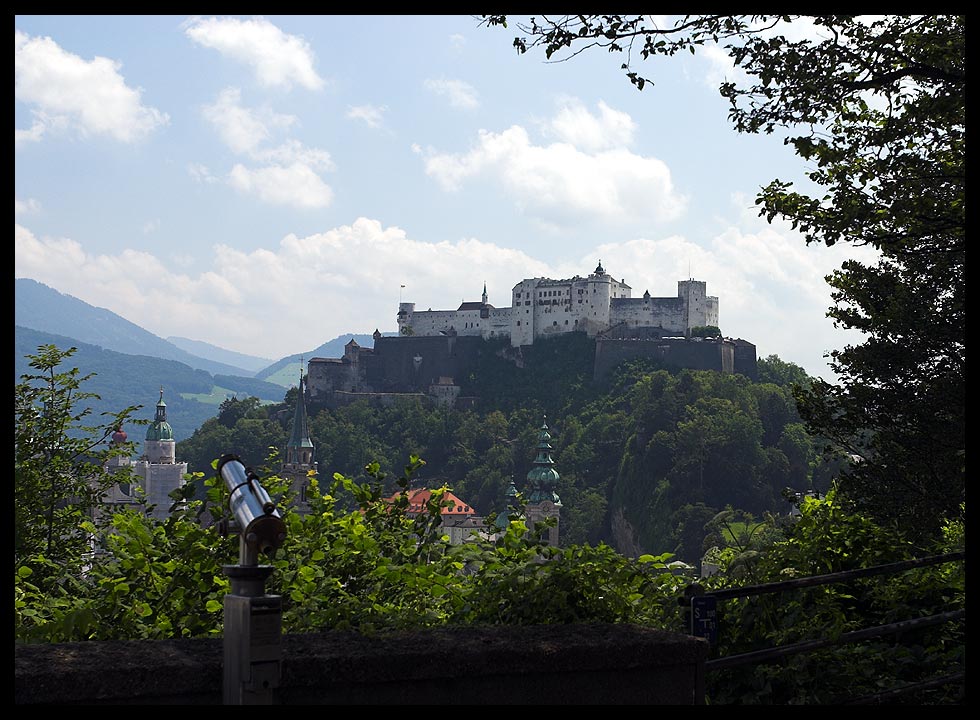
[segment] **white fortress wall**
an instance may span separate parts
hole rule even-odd
[[[533,344],[535,338],[582,330],[591,337],[615,325],[624,324],[628,327],[659,327],[681,336],[688,335],[691,327],[718,324],[718,298],[706,295],[706,281],[678,280],[678,296],[671,298],[653,298],[646,292],[642,298],[632,298],[630,286],[624,280],[618,281],[600,267],[587,276],[558,280],[540,277],[524,279],[513,287],[510,307],[496,308],[484,302],[463,302],[457,310],[415,311],[415,303],[400,303],[398,317],[399,330],[410,327],[414,335],[435,335],[453,330],[459,335],[478,336],[485,338],[509,336],[513,347]]]
[[[483,329],[483,335],[484,339],[496,337],[509,337],[511,332],[511,322],[512,310],[509,306],[505,308],[491,308],[489,312],[489,316],[485,321]]]

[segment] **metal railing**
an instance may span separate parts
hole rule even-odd
[[[794,579],[780,582],[706,591],[699,583],[688,584],[678,602],[687,608],[688,626],[690,634],[707,638],[714,648],[718,643],[717,601],[721,601],[782,592],[816,586],[841,583],[860,578],[897,573],[916,568],[965,560],[965,552],[961,551],[865,568]],[[746,665],[768,662],[796,654],[811,652],[832,646],[861,642],[873,638],[965,619],[965,608],[943,611],[927,616],[860,629],[833,637],[773,646],[759,650],[714,658],[705,662],[705,673]],[[955,684],[964,685],[965,673],[961,671],[863,696],[835,699],[834,704],[876,704],[913,692]]]

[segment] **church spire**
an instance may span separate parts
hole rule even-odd
[[[308,422],[306,413],[304,388],[305,384],[303,373],[303,362],[301,358],[299,384],[291,436],[287,447],[286,460],[287,464],[297,464],[308,465],[312,464],[313,445],[309,437]]]
[[[558,521],[562,504],[556,490],[560,476],[555,467],[555,463],[551,456],[552,451],[551,438],[545,415],[540,430],[536,456],[532,468],[526,475],[527,482],[526,519],[529,528],[533,529],[538,522],[550,518],[555,518],[555,525],[548,528],[543,539],[550,545],[558,546]]]
[[[537,454],[532,468],[527,475],[529,494],[528,501],[534,503],[546,500],[559,504],[560,500],[555,490],[560,476],[554,467],[555,463],[550,454],[554,448],[550,445],[551,438],[545,415],[539,433],[539,441],[537,447]]]
[[[487,293],[486,282],[484,284],[482,296],[482,304],[485,305],[487,304],[488,297]]]

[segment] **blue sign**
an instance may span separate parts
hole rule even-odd
[[[691,635],[707,638],[712,647],[717,644],[717,622],[716,597],[709,595],[691,597]]]

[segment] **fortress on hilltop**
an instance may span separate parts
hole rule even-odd
[[[656,358],[668,366],[743,374],[753,379],[757,378],[755,345],[744,340],[721,337],[697,328],[719,328],[719,299],[708,295],[705,282],[692,279],[678,281],[678,296],[654,298],[647,292],[634,299],[629,285],[612,277],[600,264],[588,276],[557,280],[541,277],[522,280],[512,288],[510,305],[499,308],[489,303],[485,284],[480,302],[463,302],[454,310],[416,310],[414,302],[400,302],[397,315],[398,337],[388,337],[375,330],[373,348],[363,348],[352,339],[346,346],[343,358],[311,358],[308,367],[307,390],[311,404],[339,405],[367,396],[391,403],[397,395],[414,394],[438,402],[454,404],[462,401],[456,379],[467,376],[487,341],[508,338],[510,350],[497,353],[521,367],[524,348],[542,340],[577,331],[595,340],[593,379],[602,380],[618,365],[634,358]]]
[[[513,287],[511,305],[499,309],[488,303],[485,284],[481,302],[464,302],[456,310],[416,311],[414,303],[400,302],[397,320],[400,336],[430,336],[452,334],[459,336],[510,337],[512,347],[532,345],[538,338],[580,330],[592,338],[613,327],[630,328],[658,328],[673,336],[689,337],[692,327],[718,326],[718,298],[706,295],[706,282],[689,279],[678,282],[677,297],[654,298],[646,291],[641,298],[631,298],[631,288],[624,280],[618,281],[605,271],[600,261],[594,272],[585,277],[557,280],[542,278],[525,279]]]

